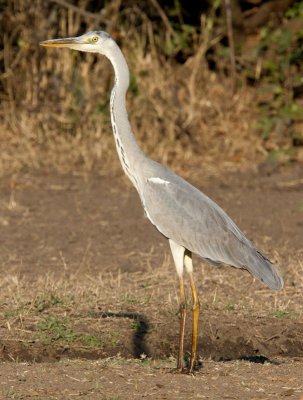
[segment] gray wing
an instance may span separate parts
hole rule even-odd
[[[224,263],[239,268],[246,269],[272,289],[280,289],[283,285],[283,281],[267,258],[262,255],[244,235],[236,225],[218,205],[192,185],[168,170],[162,179],[150,177],[146,182],[143,193],[143,204],[148,218],[164,236],[173,240],[187,249],[214,263]]]

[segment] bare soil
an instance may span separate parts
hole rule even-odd
[[[216,399],[259,399],[282,398],[303,399],[303,251],[302,244],[303,222],[303,178],[302,165],[284,167],[271,164],[262,166],[254,172],[235,172],[214,177],[197,170],[193,171],[194,183],[220,204],[254,243],[279,264],[285,278],[285,289],[280,292],[272,292],[246,273],[225,266],[219,267],[204,264],[195,257],[195,272],[202,305],[198,348],[199,368],[194,377],[173,373],[178,340],[178,309],[176,276],[166,241],[145,218],[136,192],[119,172],[106,175],[76,173],[61,175],[49,171],[24,173],[1,180],[0,224],[1,228],[0,279],[1,292],[0,315],[0,398],[27,399],[125,399],[142,398],[165,399],[201,398]],[[189,315],[186,338],[186,352],[190,347],[190,319]]]

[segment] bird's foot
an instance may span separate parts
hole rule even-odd
[[[181,365],[178,363],[177,367],[170,370],[171,373],[176,374],[184,374],[191,375],[193,376],[196,368],[194,366],[190,366],[186,365],[184,368],[183,362]]]

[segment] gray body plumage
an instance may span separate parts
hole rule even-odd
[[[246,270],[273,289],[280,289],[283,285],[283,281],[267,258],[261,254],[245,236],[227,214],[212,200],[196,188],[160,164],[150,161],[148,167],[149,177],[143,180],[143,190],[140,196],[147,216],[155,227],[165,236],[206,260],[218,264],[222,263]]]

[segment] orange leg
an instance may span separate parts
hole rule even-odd
[[[192,299],[193,303],[192,310],[193,315],[192,318],[192,342],[191,355],[189,373],[191,373],[194,371],[196,364],[196,354],[197,344],[198,328],[198,324],[200,309],[200,303],[196,289],[192,273],[189,273],[190,283],[192,295]]]
[[[185,248],[177,244],[173,240],[169,239],[169,243],[171,248],[172,254],[176,268],[179,278],[179,299],[180,321],[179,344],[179,349],[177,365],[177,371],[182,372],[184,367],[184,359],[183,361],[184,353],[184,340],[185,330],[186,312],[185,293],[183,273],[184,265],[184,258]]]
[[[184,280],[182,276],[180,276],[179,279],[179,285],[180,283],[179,289],[180,317],[180,321],[179,342],[179,351],[178,356],[177,369],[181,372],[183,371],[184,347],[185,324],[186,318],[186,306],[185,297]]]

